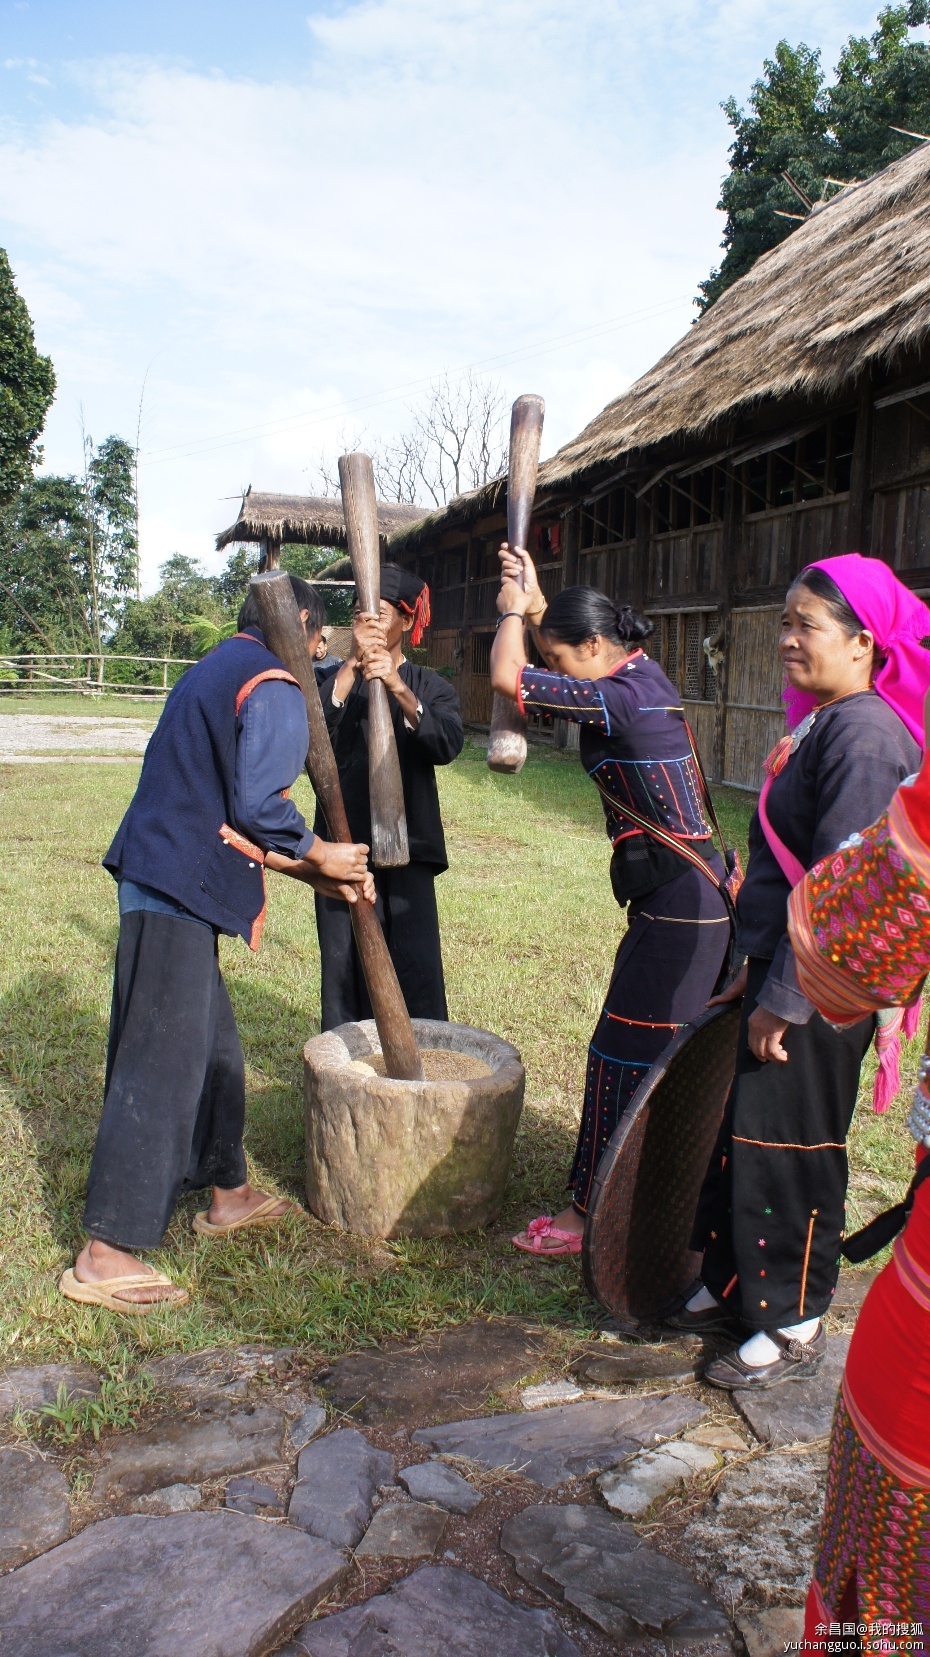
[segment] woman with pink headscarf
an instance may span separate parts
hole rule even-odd
[[[739,946],[748,960],[724,999],[744,999],[735,1074],[721,1133],[702,1192],[693,1245],[703,1252],[702,1283],[670,1322],[676,1329],[750,1331],[737,1349],[707,1366],[706,1379],[719,1387],[759,1390],[816,1373],[826,1349],[822,1320],[836,1287],[848,1175],[846,1139],[857,1096],[861,1063],[877,1029],[872,1015],[839,1032],[823,1019],[799,986],[787,926],[787,899],[808,869],[882,814],[902,781],[921,765],[923,698],[930,685],[930,656],[920,642],[930,635],[930,612],[881,561],[851,554],[807,566],[787,594],[779,648],[786,674],[790,731],[766,762],[767,776],[750,832],[750,857],[738,904]],[[895,1051],[887,1042],[875,1103],[883,1109],[896,1083]]]

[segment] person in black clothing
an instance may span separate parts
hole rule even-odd
[[[885,644],[894,650],[895,627],[881,633],[869,610],[858,615],[834,580],[850,563],[874,565],[873,590],[900,585],[878,560],[857,560],[848,555],[804,570],[787,595],[780,648],[790,690],[809,697],[811,710],[766,762],[769,777],[751,824],[747,875],[738,899],[738,948],[749,960],[719,1001],[743,998],[736,1071],[717,1146],[705,1181],[692,1246],[703,1251],[702,1284],[669,1323],[678,1330],[734,1329],[739,1318],[751,1333],[737,1350],[710,1363],[705,1378],[721,1388],[765,1388],[813,1374],[824,1360],[823,1319],[837,1282],[848,1173],[846,1141],[857,1098],[861,1063],[876,1031],[873,1016],[837,1031],[818,1014],[799,988],[787,927],[787,896],[804,872],[882,814],[900,783],[920,766],[921,749],[880,683]]]
[[[371,844],[368,748],[368,682],[380,678],[392,697],[392,712],[402,777],[410,855],[407,866],[374,871],[378,913],[410,1016],[445,1021],[448,1017],[434,879],[448,867],[434,768],[452,762],[462,750],[464,737],[459,699],[451,683],[433,671],[405,660],[402,648],[407,637],[416,646],[429,619],[429,589],[416,575],[390,563],[381,567],[381,598],[379,618],[356,612],[351,653],[339,670],[321,685],[321,697],[335,753],[352,838],[363,824]],[[318,894],[316,912],[321,955],[321,1030],[373,1016],[354,941],[348,908],[337,901]]]

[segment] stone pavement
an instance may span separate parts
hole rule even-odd
[[[85,1366],[34,1366],[0,1373],[0,1424],[9,1443],[0,1453],[0,1647],[4,1657],[442,1657],[607,1657],[612,1654],[774,1657],[797,1631],[823,1499],[824,1441],[846,1342],[834,1334],[822,1377],[739,1402],[699,1384],[689,1347],[592,1341],[551,1358],[551,1333],[512,1318],[463,1325],[411,1345],[369,1350],[321,1369],[296,1348],[216,1350],[146,1361],[142,1367],[158,1390],[146,1423],[60,1452],[35,1413],[64,1392],[77,1399],[99,1395],[99,1376]],[[579,1401],[538,1406],[540,1384],[558,1399],[570,1375]]]

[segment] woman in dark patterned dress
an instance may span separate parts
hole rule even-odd
[[[580,760],[600,793],[613,852],[610,875],[614,898],[629,911],[604,1006],[590,1043],[582,1118],[569,1184],[573,1200],[559,1215],[536,1218],[514,1241],[519,1248],[546,1255],[580,1253],[586,1211],[598,1162],[633,1095],[678,1028],[702,1013],[722,971],[730,937],[728,911],[719,889],[725,866],[712,846],[699,771],[677,691],[640,645],[653,630],[652,624],[587,586],[565,589],[546,607],[530,557],[503,547],[501,553],[504,575],[498,606],[501,618],[491,657],[492,687],[526,710],[542,710],[580,725]],[[524,621],[530,625],[549,671],[529,666],[524,645]],[[649,823],[674,839],[663,844],[648,831]]]

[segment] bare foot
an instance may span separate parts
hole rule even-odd
[[[78,1282],[90,1284],[124,1276],[129,1277],[155,1273],[153,1268],[132,1254],[94,1238],[85,1245],[75,1261],[74,1274]],[[115,1298],[139,1304],[149,1304],[186,1298],[186,1291],[175,1285],[153,1285],[151,1289],[141,1286],[114,1291]]]
[[[245,1218],[271,1197],[271,1193],[254,1189],[247,1183],[238,1188],[224,1189],[214,1187],[212,1203],[207,1216],[211,1225],[228,1225]],[[269,1218],[282,1218],[300,1206],[287,1199],[281,1199],[274,1208],[269,1211]]]

